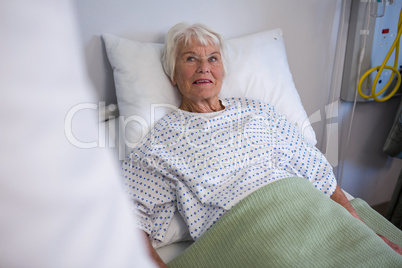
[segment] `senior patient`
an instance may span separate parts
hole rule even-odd
[[[172,83],[180,92],[182,100],[178,110],[162,118],[133,151],[130,157],[123,165],[126,186],[139,212],[139,227],[146,233],[150,241],[163,240],[168,226],[176,209],[180,212],[188,227],[191,235],[194,239],[198,238],[239,201],[254,191],[270,183],[289,177],[302,177],[310,181],[316,188],[344,207],[355,217],[360,219],[337,183],[330,165],[322,154],[316,148],[305,143],[303,138],[293,125],[275,111],[274,107],[256,100],[240,98],[222,99],[218,97],[226,71],[225,46],[221,35],[201,24],[188,25],[180,23],[171,28],[167,35],[162,60],[163,66]],[[382,237],[384,241],[396,250],[400,250],[398,246]],[[150,245],[150,250],[162,266],[164,265]]]

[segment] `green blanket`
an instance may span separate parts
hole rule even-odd
[[[397,244],[402,245],[402,232],[369,207],[364,201],[357,199],[352,202],[356,210],[366,223],[365,224],[351,216],[345,209],[314,188],[307,180],[300,178],[287,178],[264,187],[258,190],[241,201],[218,221],[214,226],[194,243],[179,256],[167,265],[172,268],[181,267],[185,268],[198,267],[206,268],[219,267],[243,267],[384,267],[402,267],[402,257],[396,253],[377,236],[375,232],[382,234]]]

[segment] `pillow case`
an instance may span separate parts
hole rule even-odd
[[[104,41],[107,55],[113,69],[120,119],[119,127],[120,159],[128,156],[132,149],[161,117],[170,112],[180,105],[180,96],[177,88],[172,86],[168,77],[164,72],[160,61],[163,48],[163,44],[149,43],[142,43],[104,33],[101,37]],[[308,143],[312,145],[316,145],[316,138],[293,81],[288,64],[284,42],[281,29],[274,29],[238,38],[227,40],[228,72],[223,82],[220,97],[246,97],[260,100],[275,106],[278,112],[287,117],[300,131]]]

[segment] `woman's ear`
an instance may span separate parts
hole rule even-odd
[[[172,85],[172,86],[176,86],[177,84],[177,83],[174,77],[173,78],[169,78]]]

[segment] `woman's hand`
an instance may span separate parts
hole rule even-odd
[[[157,266],[157,267],[162,268],[168,268],[168,267],[159,256],[156,251],[152,246],[148,238],[147,234],[143,231],[141,231],[143,234],[145,243],[146,243],[148,250],[149,253],[152,258]]]
[[[388,245],[396,252],[401,255],[402,255],[402,248],[398,245],[392,242],[385,237],[379,234],[378,235],[379,237],[383,239],[384,242]]]
[[[338,184],[336,188],[336,189],[332,196],[331,195],[331,199],[338,203],[348,210],[354,217],[364,222],[358,215],[339,186]],[[385,237],[381,235],[378,234],[379,238],[380,236],[384,242],[388,245],[396,252],[401,255],[402,255],[402,248],[398,245],[392,242]]]

